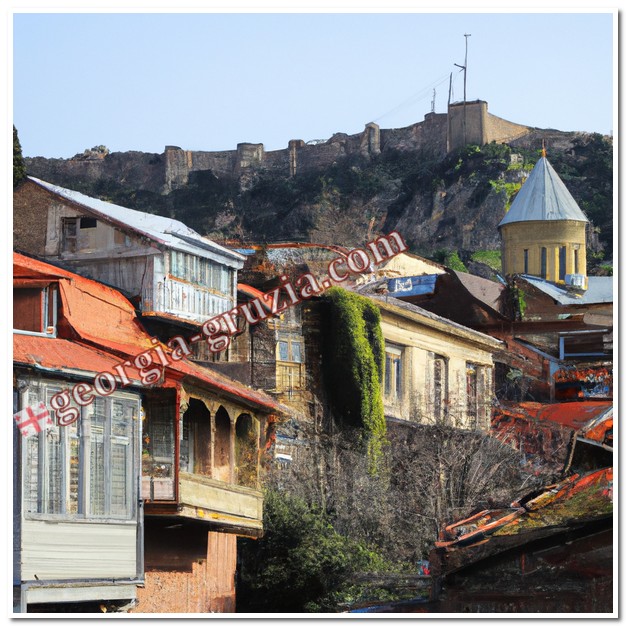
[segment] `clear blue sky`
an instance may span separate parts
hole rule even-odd
[[[491,113],[515,122],[542,128],[610,134],[613,129],[613,16],[609,13],[334,14],[70,14],[16,13],[13,19],[14,53],[13,115],[25,156],[68,157],[100,143],[114,151],[162,152],[166,144],[193,150],[230,150],[240,142],[261,142],[267,150],[285,148],[289,139],[328,139],[334,132],[359,133],[370,120],[385,128],[403,127],[422,120],[430,110],[436,84],[435,111],[446,112],[449,74],[453,73],[453,102],[463,99],[463,74],[454,64],[464,64],[465,33],[469,33],[467,99],[486,99]]]

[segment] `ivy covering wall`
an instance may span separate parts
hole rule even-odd
[[[325,372],[336,415],[345,423],[362,429],[363,440],[366,446],[372,472],[376,473],[382,453],[382,447],[386,439],[386,427],[381,387],[384,371],[384,342],[380,322],[380,311],[370,299],[338,287],[333,287],[326,292],[324,297],[328,303],[328,330],[324,358]]]

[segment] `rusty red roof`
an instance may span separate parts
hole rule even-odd
[[[266,310],[270,311],[273,303],[273,298],[271,297],[271,293],[265,293],[256,288],[246,284],[242,283],[237,283],[237,290],[243,294],[253,299],[258,299],[263,306]]]
[[[78,374],[91,377],[102,371],[113,372],[114,367],[120,362],[119,358],[94,347],[81,344],[65,339],[13,333],[13,359],[14,363],[66,374]],[[136,368],[126,368],[130,379],[138,382],[140,378]]]
[[[583,402],[567,402],[551,404],[545,404],[533,402],[511,403],[496,409],[495,414],[507,415],[530,423],[534,420],[549,425],[557,425],[574,430],[579,437],[603,444],[607,443],[612,446],[613,412],[613,403],[605,401],[585,401]]]
[[[554,422],[578,430],[582,429],[593,421],[606,416],[612,412],[613,402],[591,401],[584,402],[578,402],[547,404],[535,403],[522,403],[519,405],[522,410],[535,419]]]
[[[62,314],[76,336],[78,341],[40,337],[33,338],[56,343],[37,344],[51,364],[63,367],[63,352],[59,346],[79,346],[71,353],[82,366],[89,366],[88,372],[109,371],[113,373],[113,367],[142,353],[160,346],[166,355],[171,355],[171,349],[161,343],[154,343],[137,318],[133,305],[119,292],[112,288],[97,282],[18,253],[14,253],[14,274],[22,279],[30,275],[34,278],[44,276],[52,276],[58,279],[63,309]],[[186,360],[175,360],[168,358],[167,374],[174,380],[181,380],[188,376],[220,393],[267,411],[286,415],[291,411],[263,392],[255,390],[215,371],[195,364]],[[80,351],[79,347],[87,348],[85,344],[97,348],[104,357],[99,360],[95,358],[90,366],[88,359],[88,351]],[[36,343],[18,339],[20,345],[33,347]],[[27,364],[36,365],[36,361],[28,360]],[[26,358],[27,352],[22,351],[22,358]],[[67,358],[65,365],[72,368]],[[31,358],[37,352],[30,352]],[[153,362],[159,362],[155,355]]]

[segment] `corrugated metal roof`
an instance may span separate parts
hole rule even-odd
[[[101,371],[114,372],[113,368],[120,363],[120,359],[113,355],[102,351],[94,347],[81,344],[65,339],[13,333],[13,363],[26,365],[66,374],[83,374],[87,377],[92,377]],[[139,381],[140,377],[136,369],[127,367],[127,374],[131,380]]]
[[[156,242],[172,249],[219,261],[238,269],[243,267],[244,257],[240,254],[224,247],[203,237],[180,221],[131,209],[90,197],[79,192],[60,187],[30,176],[30,180],[53,193],[84,207],[104,221],[112,221],[124,226]]]
[[[548,404],[528,403],[520,403],[520,408],[531,417],[538,420],[553,422],[577,430],[586,430],[602,421],[612,418],[613,410],[613,404],[610,402],[589,401],[585,402],[579,402]]]
[[[402,277],[387,279],[387,287],[390,294],[397,298],[419,295],[425,295],[434,293],[437,279],[437,275],[433,274],[431,275]]]
[[[588,220],[556,172],[545,157],[541,157],[513,201],[509,210],[498,226],[514,222],[568,220],[588,222]]]
[[[573,304],[588,304],[613,303],[613,277],[599,276],[589,276],[587,290],[579,295],[575,294],[541,278],[528,275],[522,275],[521,277],[530,284],[542,291],[554,299],[560,304],[564,305]]]

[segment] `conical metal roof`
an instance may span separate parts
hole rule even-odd
[[[538,161],[512,203],[510,209],[501,221],[499,226],[510,223],[528,221],[547,221],[568,220],[588,222],[588,220],[556,172],[543,155]]]

